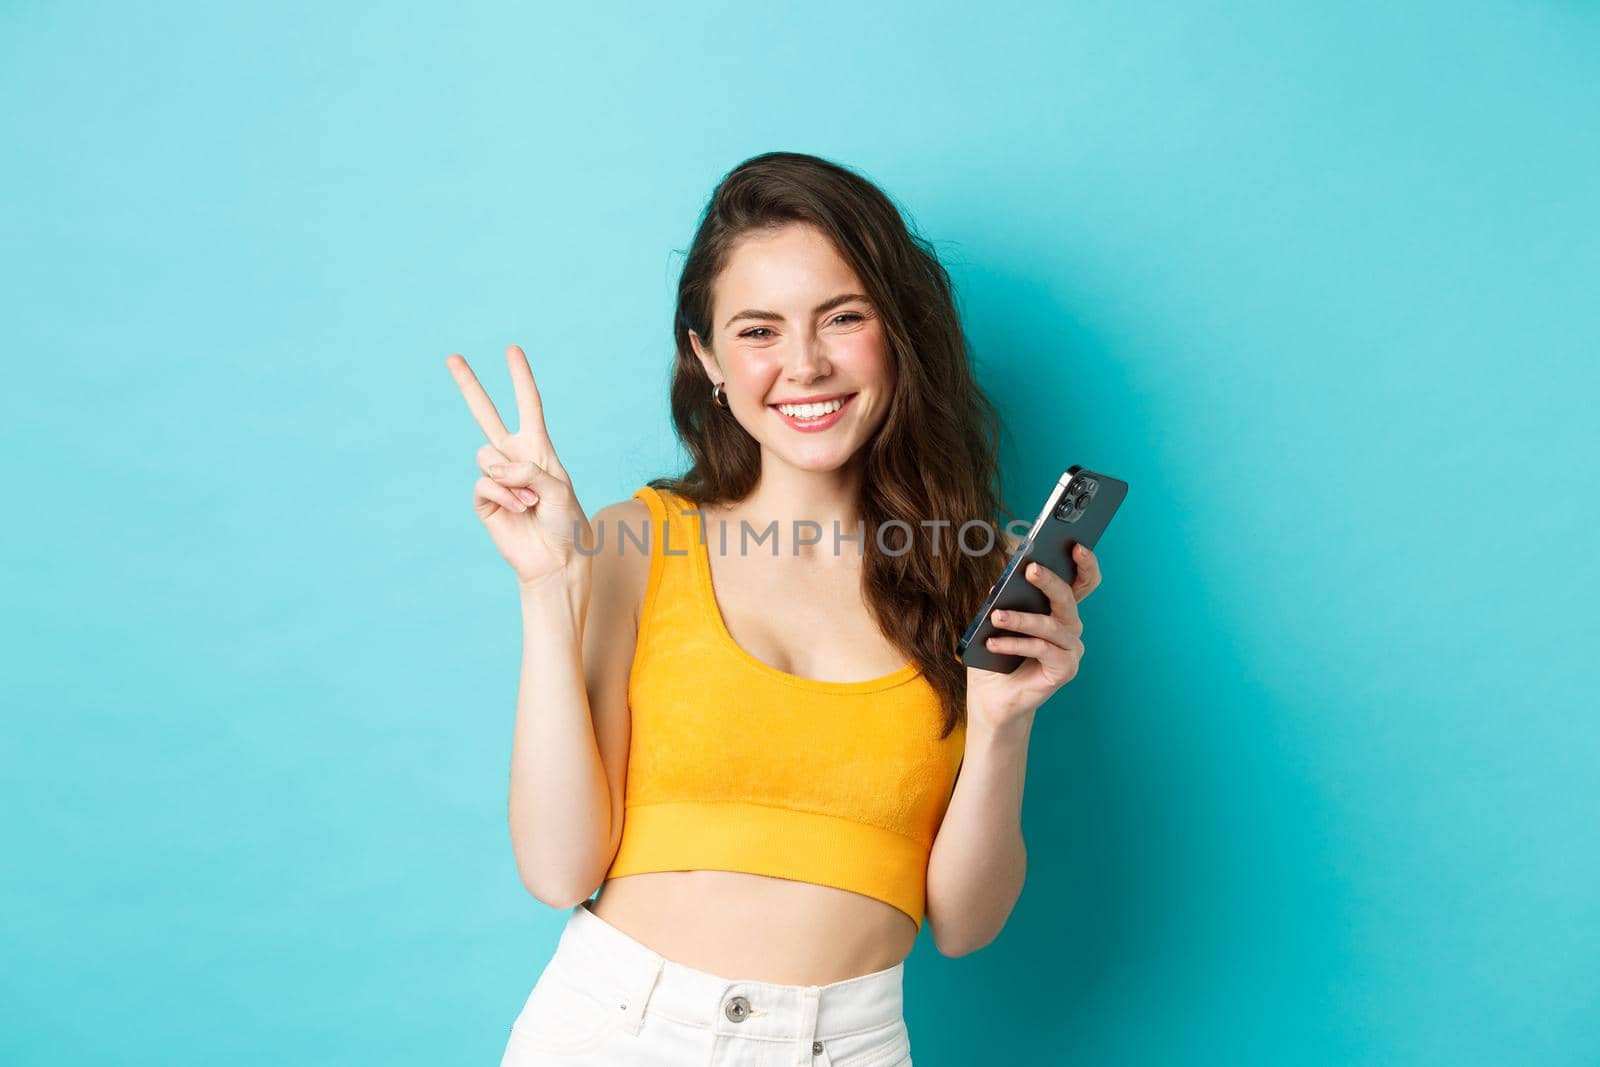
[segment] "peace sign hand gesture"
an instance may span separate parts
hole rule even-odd
[[[593,532],[549,438],[544,420],[540,396],[525,354],[519,346],[511,345],[505,350],[517,402],[519,429],[509,433],[491,400],[463,357],[453,353],[445,362],[488,442],[477,451],[477,463],[484,476],[474,484],[473,507],[524,589],[555,582],[569,590],[587,590],[592,556],[575,550],[575,546],[588,550],[593,545]]]

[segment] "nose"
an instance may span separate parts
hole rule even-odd
[[[828,362],[819,342],[803,342],[796,346],[796,352],[789,362],[788,379],[798,383],[808,383],[824,377],[831,372],[831,366]]]

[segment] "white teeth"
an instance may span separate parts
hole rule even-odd
[[[831,413],[842,407],[845,398],[836,398],[825,402],[795,405],[787,404],[776,405],[781,412],[792,417],[807,418],[817,418]]]

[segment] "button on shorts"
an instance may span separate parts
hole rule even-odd
[[[500,1067],[912,1067],[909,1036],[903,1014],[903,965],[827,985],[787,985],[726,978],[669,961],[593,913],[586,902],[571,909],[557,947],[514,1022]]]

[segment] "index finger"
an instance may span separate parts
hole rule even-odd
[[[492,401],[463,357],[458,354],[453,354],[446,359],[447,366],[458,385],[474,418],[490,442],[497,445],[509,435]]]

